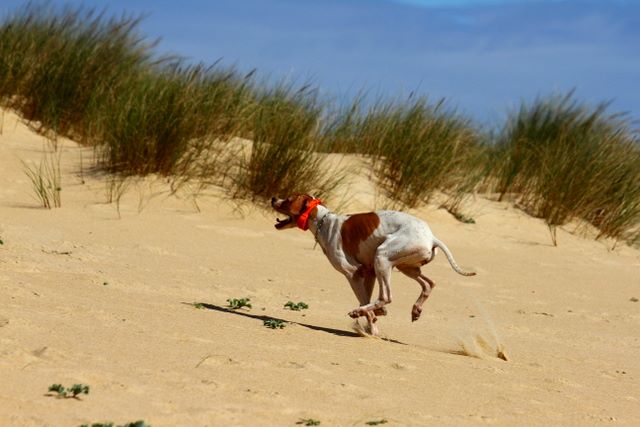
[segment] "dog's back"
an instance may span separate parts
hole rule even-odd
[[[372,267],[375,256],[379,246],[385,242],[391,243],[390,247],[421,246],[430,251],[433,246],[433,237],[430,229],[424,221],[403,212],[390,210],[380,210],[373,212],[356,214],[348,216],[344,221],[341,227],[341,236],[342,249],[348,257],[368,267]]]

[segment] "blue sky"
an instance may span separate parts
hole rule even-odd
[[[287,78],[302,82],[311,80],[328,96],[346,100],[363,88],[373,95],[399,97],[417,91],[435,100],[444,97],[453,106],[482,123],[499,124],[509,110],[538,96],[575,89],[578,98],[592,104],[611,100],[610,112],[628,111],[633,119],[640,119],[640,1],[624,0],[293,0],[154,0],[120,0],[108,1],[89,0],[67,2],[107,8],[109,13],[118,14],[125,12],[148,15],[141,25],[141,32],[151,38],[162,38],[158,51],[176,53],[195,61],[211,63],[217,60],[245,71],[257,68],[260,75],[276,79]],[[24,2],[13,0],[2,0],[0,15]]]

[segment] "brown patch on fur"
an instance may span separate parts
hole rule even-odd
[[[370,213],[356,214],[349,217],[343,224],[341,228],[341,237],[343,249],[346,254],[356,259],[358,254],[360,243],[371,236],[380,223],[380,219],[377,214],[372,212]]]
[[[308,203],[314,199],[313,197],[308,195],[302,194],[295,194],[285,199],[277,200],[276,198],[272,199],[272,207],[277,211],[281,213],[289,215],[293,217],[300,216],[306,209]]]
[[[307,203],[313,199],[312,197],[307,195],[301,194],[297,194],[290,197],[281,205],[281,209],[294,216],[299,216],[305,209]]]

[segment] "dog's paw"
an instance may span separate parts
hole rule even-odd
[[[355,309],[348,313],[348,315],[352,318],[356,319],[360,317],[367,317],[371,322],[375,322],[377,319],[375,315],[375,311],[367,310],[360,307],[356,309]]]
[[[387,311],[386,307],[381,307],[374,310],[374,314],[378,316],[385,316],[387,315]]]
[[[413,306],[411,314],[413,323],[414,322],[417,321],[420,317],[422,312],[422,308],[417,306]]]

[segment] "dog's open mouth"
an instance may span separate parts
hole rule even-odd
[[[285,227],[293,222],[293,218],[291,216],[287,216],[286,218],[282,220],[278,218],[276,218],[276,222],[275,227],[276,229],[280,229]]]

